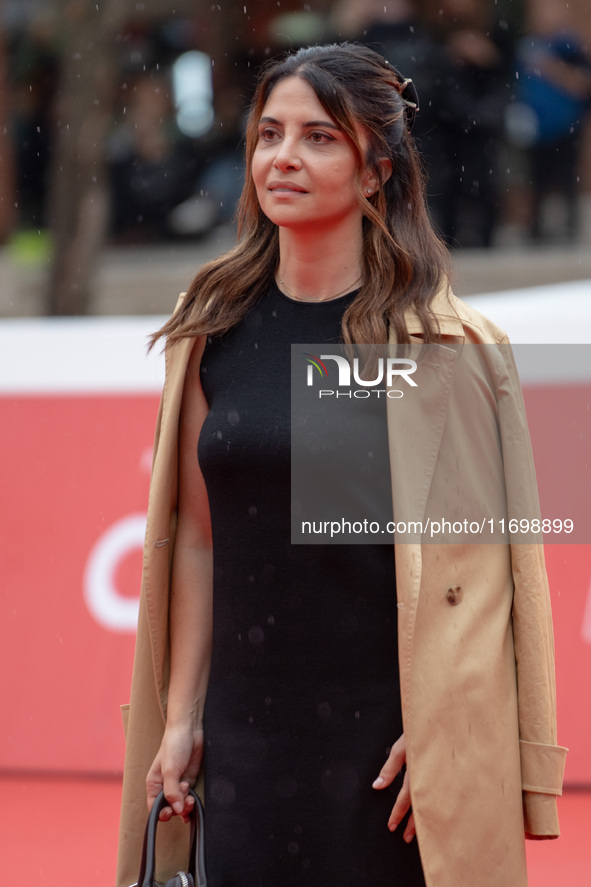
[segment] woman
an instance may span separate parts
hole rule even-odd
[[[417,154],[409,132],[417,97],[396,71],[369,49],[345,44],[301,50],[265,70],[255,96],[247,133],[247,172],[240,212],[242,240],[234,250],[201,270],[172,317],[153,340],[166,335],[167,376],[157,430],[132,697],[129,707],[118,886],[135,878],[145,817],[141,786],[146,778],[149,805],[163,786],[170,805],[160,818],[187,819],[191,805],[187,790],[204,770],[208,877],[211,887],[342,884],[502,887],[526,884],[523,836],[557,836],[555,797],[560,791],[564,750],[556,746],[551,625],[543,558],[537,545],[426,545],[420,537],[399,535],[395,545],[290,545],[290,343],[427,343],[430,359],[416,362],[419,397],[387,402],[388,433],[383,400],[364,414],[365,441],[380,468],[376,488],[391,485],[395,517],[426,516],[428,490],[441,491],[456,470],[458,484],[469,478],[466,501],[486,502],[491,465],[502,470],[491,499],[523,501],[523,470],[501,446],[523,423],[523,408],[504,334],[448,292],[446,254],[429,223]],[[173,827],[159,856],[163,879],[184,865],[184,836]],[[468,342],[496,349],[470,365]],[[350,493],[363,502],[365,490],[352,483]]]

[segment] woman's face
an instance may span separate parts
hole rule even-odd
[[[273,89],[264,107],[258,128],[258,138],[252,162],[252,176],[261,208],[269,219],[279,226],[292,229],[305,227],[306,231],[342,230],[344,226],[361,224],[362,213],[357,194],[356,184],[359,177],[357,157],[350,139],[341,131],[322,106],[311,86],[303,79],[293,76],[282,80]],[[369,182],[372,176],[364,172],[360,175],[362,187],[364,178]]]

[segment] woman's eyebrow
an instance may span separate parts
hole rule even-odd
[[[336,131],[340,131],[340,127],[328,120],[317,120],[313,121],[310,121],[303,124],[303,128],[323,127],[332,129]],[[275,118],[268,116],[260,118],[259,124],[266,124],[281,125],[281,121]]]

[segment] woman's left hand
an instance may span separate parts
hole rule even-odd
[[[392,747],[386,762],[373,784],[372,788],[380,790],[389,787],[406,762],[406,749],[404,733]],[[408,768],[404,775],[403,784],[397,797],[388,821],[388,828],[393,832],[411,808],[410,783]],[[413,815],[411,811],[403,836],[404,840],[408,843],[412,840],[416,833]]]

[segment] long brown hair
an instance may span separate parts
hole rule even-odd
[[[358,198],[363,211],[363,287],[343,316],[342,333],[344,343],[367,344],[387,344],[392,330],[399,343],[409,342],[404,312],[411,307],[422,320],[425,342],[436,338],[437,322],[429,307],[438,288],[449,275],[449,255],[432,227],[426,206],[424,176],[416,148],[407,126],[406,104],[401,95],[402,86],[395,70],[373,50],[358,44],[345,43],[305,48],[271,63],[262,72],[251,107],[246,134],[246,176],[238,211],[238,244],[228,252],[203,266],[195,277],[179,310],[152,337],[151,344],[166,335],[168,345],[188,336],[221,334],[239,322],[249,308],[268,291],[279,263],[279,228],[261,212],[251,174],[253,156],[258,140],[258,126],[266,100],[277,83],[290,76],[302,77],[313,89],[323,107],[351,141],[358,158],[359,172],[367,164],[382,186],[367,200],[358,182]],[[392,175],[383,183],[380,160],[385,157],[392,162]],[[368,145],[364,157],[358,138],[359,127],[364,132]]]

